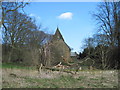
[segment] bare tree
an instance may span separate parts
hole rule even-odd
[[[43,62],[45,59],[45,55],[44,54],[45,48],[43,46],[45,43],[46,37],[47,39],[49,35],[48,35],[42,31],[39,31],[38,29],[35,31],[31,31],[27,38],[26,39],[26,45],[28,49],[29,49],[31,54],[32,60],[36,66],[36,64],[38,64],[43,63]]]
[[[2,13],[3,15],[2,19],[3,31],[3,46],[5,46],[5,49],[3,49],[5,57],[8,55],[8,62],[11,62],[12,58],[12,57],[17,59],[18,58],[22,59],[21,58],[25,60],[25,62],[34,64],[35,65],[39,64],[43,62],[47,56],[45,56],[45,52],[44,54],[45,48],[43,46],[46,42],[50,40],[51,36],[50,34],[47,34],[42,31],[40,31],[42,28],[40,24],[39,28],[36,24],[35,20],[24,13],[22,13],[21,14],[20,9],[22,9],[29,3],[17,2],[4,2],[2,5],[2,9],[3,9]],[[22,54],[23,56],[20,55]]]
[[[98,6],[97,13],[96,11],[93,15],[96,20],[99,27],[98,26],[99,32],[100,33],[98,37],[100,38],[98,40],[100,41],[97,41],[99,45],[101,45],[100,47],[101,51],[102,63],[104,64],[102,64],[104,68],[112,67],[115,66],[113,67],[118,67],[118,65],[119,57],[115,58],[112,57],[115,57],[115,54],[113,54],[117,52],[116,57],[119,51],[116,50],[115,52],[116,47],[119,48],[120,40],[120,24],[119,11],[118,2],[113,2],[115,1],[109,2],[106,0],[104,1],[106,2],[101,2]],[[105,49],[106,46],[110,48],[109,49]],[[114,53],[111,53],[111,51],[114,51]],[[112,63],[115,63],[113,66]]]
[[[21,34],[24,32],[21,30],[19,30],[21,25],[23,24],[20,24],[24,22],[23,21],[23,14],[18,12],[19,8],[20,9],[24,10],[22,9],[29,3],[17,2],[2,2],[2,7],[1,5],[2,9],[2,22],[3,30],[2,28],[3,34],[2,33],[3,37],[3,43],[7,45],[9,44],[13,48],[15,48],[15,43],[21,40],[20,35]],[[11,52],[13,51],[11,51],[9,56],[9,60],[10,60]],[[18,16],[22,15],[21,17]],[[21,21],[19,20],[22,19]],[[17,23],[16,25],[14,24]],[[19,35],[18,33],[19,31]],[[12,50],[14,49],[10,49]]]
[[[20,46],[24,44],[25,44],[25,40],[31,30],[34,30],[32,31],[36,30],[37,26],[35,25],[33,20],[29,17],[28,16],[18,12],[19,11],[12,11],[14,12],[9,12],[4,19],[6,21],[8,21],[8,23],[4,23],[4,24],[6,28],[5,30],[3,27],[3,38],[4,42],[2,43],[5,43],[9,45],[10,45],[11,49],[10,56],[11,56],[11,55],[13,51],[13,49],[20,49]],[[11,57],[10,58],[9,56],[9,61],[11,58]]]
[[[119,32],[120,31],[118,31],[120,27],[118,10],[119,10],[118,7],[118,2],[107,2],[107,0],[104,1],[106,2],[101,2],[98,6],[97,12],[94,14],[93,15],[98,23],[99,27],[98,26],[99,30],[100,32],[101,30],[101,33],[105,34],[107,37],[106,38],[108,42],[108,44],[112,47],[116,46],[117,44],[118,46],[118,41],[119,37],[118,39],[119,35],[118,36]]]
[[[89,57],[91,54],[92,50],[95,46],[94,38],[90,37],[88,39],[87,37],[84,41],[84,48],[87,48],[88,49],[88,53],[87,53]]]
[[[6,20],[4,20],[5,16],[10,12],[19,10],[20,9],[24,10],[22,9],[28,4],[30,4],[28,2],[24,3],[25,2],[19,2],[15,1],[17,2],[2,2],[2,24],[4,27],[5,28],[6,28],[4,24],[5,22],[6,24]]]
[[[94,40],[96,44],[96,47],[94,51],[94,56],[99,57],[97,59],[101,62],[101,66],[99,66],[103,68],[101,69],[110,68],[109,64],[107,64],[111,61],[108,60],[109,55],[108,57],[108,53],[110,50],[108,46],[108,43],[106,43],[106,35],[102,34],[98,35],[96,35],[94,36],[95,40]]]

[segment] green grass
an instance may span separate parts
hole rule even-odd
[[[45,79],[39,78],[35,78],[23,77],[26,81],[27,83],[31,83],[32,85],[33,86],[28,86],[25,88],[76,88],[74,87],[80,88],[84,88],[81,84],[80,86],[79,80],[74,78],[71,76],[61,76],[61,77],[53,79],[47,79],[43,78]],[[34,85],[35,81],[37,84],[38,85]]]
[[[2,68],[8,68],[15,69],[13,68],[18,69],[35,69],[35,67],[26,66],[18,64],[10,63],[2,63]]]
[[[82,80],[86,78],[86,76],[78,76],[80,77],[76,79],[78,80]]]
[[[47,79],[43,78],[45,79],[41,78],[36,78],[22,77],[27,81],[25,82],[31,83],[32,86],[29,86],[29,85],[24,88],[85,88],[87,85],[87,87],[98,88],[102,87],[106,88],[109,87],[102,84],[103,83],[97,82],[100,80],[92,78],[91,77],[90,81],[86,82],[85,81],[86,76],[81,76],[77,78],[73,78],[72,76],[61,76],[61,77],[53,79]],[[37,85],[34,85],[34,83],[36,83],[37,81]],[[117,86],[114,86],[115,89]]]

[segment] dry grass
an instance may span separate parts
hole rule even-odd
[[[3,88],[117,88],[118,86],[118,72],[114,70],[109,70],[103,71],[99,70],[95,71],[80,71],[76,74],[74,75],[63,72],[53,71],[45,70],[47,71],[42,71],[42,72],[40,75],[36,70],[18,69],[11,69],[5,68],[3,69],[2,70],[2,84]]]

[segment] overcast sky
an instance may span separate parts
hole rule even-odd
[[[64,2],[30,2],[32,3],[24,8],[25,12],[30,16],[36,19],[37,20],[37,24],[42,24],[43,28],[46,27],[48,28],[46,32],[53,34],[55,33],[57,26],[59,27],[60,31],[63,36],[65,41],[70,47],[74,49],[73,51],[74,51],[78,52],[82,50],[81,48],[83,43],[83,40],[88,37],[93,35],[92,34],[95,32],[95,24],[92,15],[90,13],[96,10],[96,9],[98,2]]]

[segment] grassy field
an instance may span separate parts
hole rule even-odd
[[[11,63],[2,63],[2,68],[6,68],[17,69],[35,69],[35,67],[23,66],[25,65]]]
[[[118,86],[118,71],[114,70],[108,70],[104,71],[100,70],[92,71],[86,70],[80,71],[76,74],[72,74],[63,72],[53,71],[47,70],[43,70],[41,71],[43,72],[39,73],[32,67],[22,67],[17,65],[9,64],[3,64],[2,73],[2,87],[5,88],[117,88]]]

